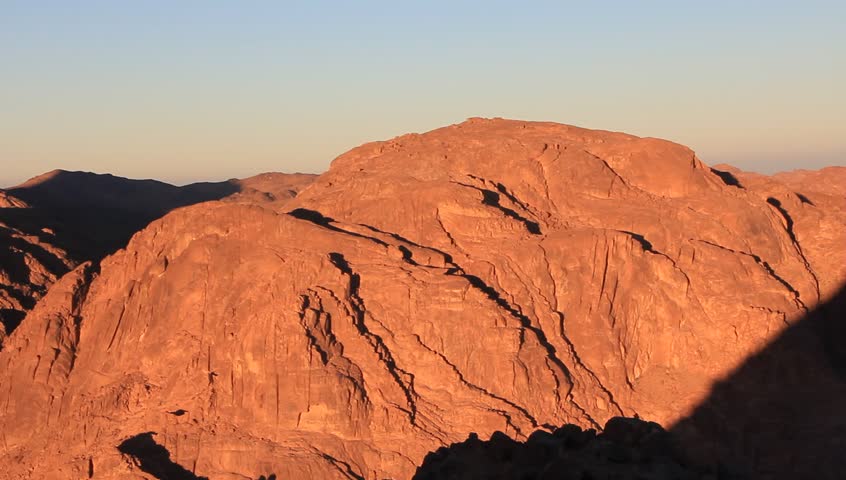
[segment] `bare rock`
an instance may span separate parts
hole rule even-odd
[[[2,190],[0,190],[0,208],[26,208],[28,205],[24,201],[17,198],[9,194]]]
[[[668,426],[687,419],[709,395],[716,380],[728,377],[832,294],[843,276],[842,266],[820,267],[825,246],[845,238],[832,226],[822,241],[811,238],[798,218],[823,218],[822,207],[798,200],[807,213],[793,215],[793,204],[764,190],[738,187],[702,163],[688,148],[664,141],[548,123],[475,119],[431,132],[363,145],[334,160],[332,167],[285,203],[212,201],[172,211],[133,236],[126,247],[103,260],[97,276],[80,267],[52,288],[0,351],[0,462],[9,466],[0,478],[85,478],[144,478],[144,459],[118,450],[128,440],[149,433],[159,462],[170,462],[198,477],[223,479],[275,474],[282,478],[411,478],[428,452],[465,440],[473,432],[492,441],[495,455],[507,458],[510,442],[528,442],[550,456],[556,445],[601,445],[584,431],[609,429],[620,448],[599,449],[608,464],[630,464],[653,431],[609,419],[638,415]],[[536,430],[566,423],[579,429],[533,435]],[[473,438],[467,448],[488,450]],[[753,431],[747,422],[736,429]]]
[[[242,203],[269,203],[279,207],[295,196],[298,191],[310,182],[313,176],[300,174],[292,175],[269,173],[246,179],[212,183],[196,183],[180,187],[152,180],[132,180],[114,176],[56,170],[33,178],[7,192],[0,190],[0,349],[6,334],[11,333],[55,281],[80,263],[88,261],[98,262],[103,256],[125,246],[131,236],[150,222],[175,208],[229,196]]]

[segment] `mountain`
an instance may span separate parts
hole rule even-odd
[[[15,328],[35,303],[58,278],[72,269],[76,264],[68,258],[65,251],[51,244],[46,238],[53,236],[49,228],[20,230],[7,224],[4,219],[9,211],[13,215],[30,208],[25,202],[0,190],[0,228],[0,348],[7,333]]]
[[[475,436],[487,440],[498,430],[518,442],[565,425],[600,430],[616,417],[641,417],[668,427],[686,463],[716,475],[765,473],[772,478],[832,478],[846,430],[834,409],[843,398],[831,359],[840,354],[836,342],[820,340],[836,316],[846,271],[845,220],[831,198],[772,177],[759,179],[706,166],[686,147],[662,140],[550,123],[473,119],[460,124],[360,146],[335,159],[328,171],[284,203],[240,201],[235,196],[173,210],[136,233],[124,248],[97,262],[85,262],[56,282],[9,337],[0,357],[1,478],[255,478],[272,473],[282,478],[412,478],[428,453]],[[774,410],[765,408],[767,399],[732,380],[752,378],[771,396],[782,385],[807,385]],[[827,407],[818,415],[805,415],[795,399]]]
[[[35,216],[53,230],[77,261],[96,260],[123,247],[132,235],[153,220],[176,208],[211,200],[217,200],[236,194],[263,197],[269,202],[278,196],[283,199],[292,197],[298,189],[310,182],[313,175],[264,174],[242,180],[234,179],[221,182],[200,182],[179,187],[155,180],[134,180],[111,175],[56,170],[33,178],[20,185],[7,189],[7,193],[29,204],[33,208],[17,211]]]
[[[233,197],[232,201],[283,203],[294,196],[298,190],[311,181],[312,175],[263,174],[242,180],[236,179],[213,183],[195,183],[180,187],[153,180],[132,180],[111,175],[55,170],[36,177],[0,193],[0,346],[5,332],[11,332],[35,303],[57,279],[82,262],[97,261],[125,245],[133,234],[173,209],[209,200]]]
[[[775,174],[773,178],[796,190],[802,190],[806,192],[806,196],[825,195],[842,198],[846,195],[846,167],[834,166],[825,168],[818,170],[797,170]]]
[[[0,208],[24,208],[28,206],[25,202],[13,196],[8,194],[4,191],[0,189]]]

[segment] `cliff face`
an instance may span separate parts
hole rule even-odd
[[[255,478],[274,471],[281,478],[410,478],[427,452],[477,433],[485,439],[498,430],[521,442],[537,429],[567,424],[598,428],[614,416],[640,416],[668,426],[686,417],[708,394],[712,386],[834,291],[846,276],[844,256],[844,216],[824,198],[772,179],[746,187],[741,174],[710,170],[686,147],[660,140],[545,123],[476,119],[432,132],[364,145],[337,158],[330,170],[285,203],[226,200],[179,209],[152,223],[97,268],[86,264],[62,278],[36,306],[0,352],[0,462],[9,466],[2,478],[154,478],[117,446],[130,439],[155,439],[186,472],[215,479]]]
[[[0,193],[0,349],[6,334],[10,333],[56,280],[83,261],[97,262],[106,255],[126,245],[130,237],[153,220],[176,208],[215,199],[271,205],[282,205],[295,196],[297,191],[312,180],[313,175],[264,174],[241,180],[211,183],[196,183],[180,187],[152,180],[133,180],[107,175],[57,170],[33,178],[22,184]]]

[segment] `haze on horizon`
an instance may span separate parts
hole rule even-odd
[[[761,173],[846,163],[846,35],[846,3],[833,1],[781,2],[579,2],[435,1],[412,5],[399,2],[175,2],[33,1],[1,1],[0,30],[0,186],[9,186],[51,169],[84,170],[181,183],[249,176],[264,171],[323,172],[334,157],[366,141],[381,140],[409,132],[421,132],[476,116],[545,120],[669,139],[690,146],[708,164],[728,163]]]

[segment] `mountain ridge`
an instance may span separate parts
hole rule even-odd
[[[782,184],[733,173],[743,189],[698,160],[690,149],[669,142],[544,123],[477,119],[459,125],[356,147],[334,161],[331,168],[283,204],[222,199],[177,209],[151,223],[96,268],[84,264],[60,280],[35,307],[0,354],[0,416],[5,458],[18,460],[3,478],[102,478],[145,477],[117,446],[150,431],[176,464],[208,478],[244,478],[275,472],[283,478],[410,478],[427,453],[476,433],[483,439],[498,431],[523,441],[535,430],[567,424],[599,429],[615,416],[641,416],[668,426],[683,423],[709,398],[714,381],[728,376],[837,291],[845,276],[841,252],[829,248],[843,241],[842,217],[827,210],[826,197],[811,205]],[[739,442],[739,468],[755,472],[774,468],[759,462],[752,445]],[[748,423],[732,426],[743,432],[756,428]],[[704,424],[720,417],[705,412]],[[690,422],[695,434],[704,422]]]
[[[131,235],[142,229],[151,221],[174,209],[209,200],[232,197],[232,201],[274,202],[281,204],[293,197],[300,188],[311,180],[312,176],[300,174],[262,174],[241,180],[233,179],[221,182],[199,182],[180,187],[155,180],[132,180],[108,174],[54,170],[30,179],[19,185],[0,192],[0,291],[0,346],[4,336],[13,331],[26,313],[57,279],[79,264],[89,261],[97,262],[109,253],[125,246]]]

